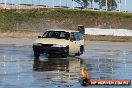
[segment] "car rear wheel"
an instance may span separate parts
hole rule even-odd
[[[80,46],[80,54],[83,54],[84,50],[84,46],[82,46],[84,45]]]

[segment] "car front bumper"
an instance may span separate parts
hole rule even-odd
[[[41,54],[45,53],[50,54],[65,54],[63,53],[67,52],[67,48],[65,47],[49,47],[36,45],[33,45],[33,51],[38,53]]]

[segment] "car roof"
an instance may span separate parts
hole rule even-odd
[[[67,29],[50,29],[46,31],[59,31],[72,32],[79,32],[79,31]]]

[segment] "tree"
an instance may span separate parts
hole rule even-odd
[[[115,10],[117,7],[117,3],[122,1],[120,0],[107,0],[107,6],[108,10]],[[73,0],[78,3],[79,3],[82,7],[87,8],[90,4],[92,9],[93,0]],[[94,0],[94,2],[99,4],[99,9],[103,9],[101,8],[106,6],[106,0]],[[117,1],[117,2],[116,3],[116,1]]]
[[[88,7],[91,0],[74,0],[75,2],[79,3],[82,7],[87,8]],[[72,0],[72,1],[73,1],[73,0]]]
[[[99,4],[99,9],[102,9],[102,0],[95,0],[93,1]]]
[[[89,0],[91,5],[91,9],[93,6],[93,0]]]
[[[116,0],[107,0],[107,6],[108,10],[115,10],[117,8],[117,4]],[[101,9],[103,9],[101,8],[106,6],[106,0],[95,0],[96,3],[99,3],[99,8]]]

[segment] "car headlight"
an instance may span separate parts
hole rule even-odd
[[[33,43],[33,45],[41,46],[41,44],[39,43]]]
[[[53,47],[65,47],[62,45],[55,44],[53,45],[51,46]]]

